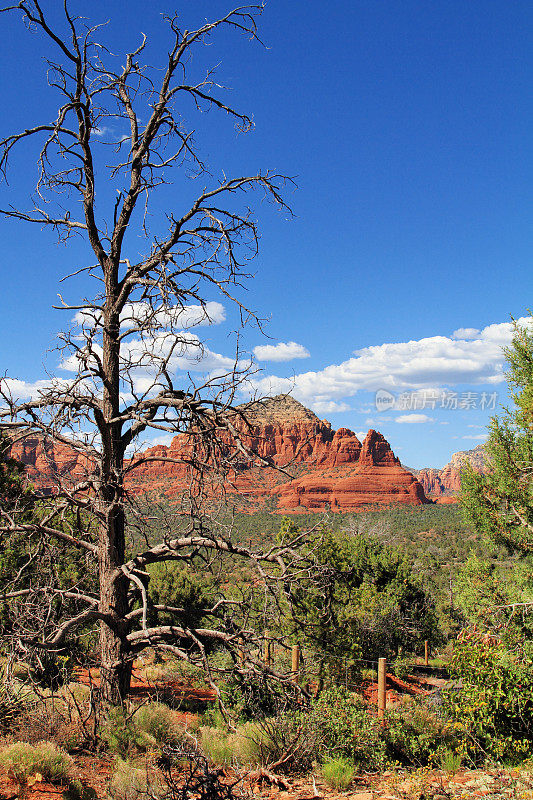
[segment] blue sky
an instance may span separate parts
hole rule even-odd
[[[531,305],[532,203],[532,115],[533,7],[530,2],[393,0],[389,2],[270,0],[259,24],[267,50],[228,33],[219,37],[204,55],[215,64],[236,105],[254,115],[254,132],[238,136],[228,119],[211,114],[198,122],[198,141],[213,168],[231,174],[270,168],[294,177],[298,187],[287,194],[295,215],[292,220],[261,203],[257,208],[262,230],[261,251],[244,299],[268,321],[266,340],[255,328],[244,332],[245,348],[285,345],[274,350],[257,350],[263,391],[292,389],[295,396],[333,424],[361,432],[372,426],[384,433],[403,462],[414,467],[445,464],[452,452],[478,445],[496,403],[506,401],[501,346],[509,341],[509,316],[523,317]],[[0,219],[2,235],[0,314],[0,372],[32,384],[57,371],[60,357],[49,350],[66,320],[51,308],[62,288],[58,279],[90,258],[82,245],[58,246],[50,233]],[[0,136],[50,117],[54,100],[45,87],[37,37],[24,31],[15,16],[3,15]],[[110,20],[104,34],[115,50],[137,45],[140,30],[149,35],[151,59],[164,59],[167,32],[158,14],[178,9],[191,26],[228,8],[220,0],[141,2],[112,0],[93,0],[90,13],[94,21]],[[0,206],[21,203],[36,176],[35,153],[28,148],[13,160],[9,186],[0,185]],[[227,306],[216,324],[198,329],[213,354],[225,359],[233,355],[234,311]],[[382,412],[376,409],[375,394],[380,388],[393,394]],[[75,281],[69,289],[72,299],[86,287]],[[57,17],[61,3],[42,2]],[[72,1],[73,9],[84,10],[84,4]]]

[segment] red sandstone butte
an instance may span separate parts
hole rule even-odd
[[[87,458],[81,455],[66,445],[36,436],[31,436],[15,442],[10,449],[11,457],[26,465],[26,472],[31,481],[40,486],[46,485],[50,486],[64,479],[70,479],[75,483],[87,475]]]
[[[286,394],[241,406],[246,422],[238,413],[233,421],[241,439],[272,466],[259,468],[252,466],[243,459],[228,480],[226,488],[232,502],[239,508],[252,511],[277,502],[277,511],[290,512],[331,508],[338,511],[351,510],[371,505],[407,504],[420,505],[428,502],[422,484],[402,466],[381,434],[371,429],[362,444],[355,433],[345,427],[334,431],[326,420],[321,420],[311,411]],[[157,445],[134,457],[127,478],[127,489],[136,493],[162,492],[170,498],[179,496],[188,484],[188,464],[194,444],[193,434],[178,434],[168,446]],[[12,455],[27,465],[29,477],[41,486],[49,486],[60,480],[76,480],[84,474],[84,465],[78,456],[62,445],[44,443],[40,438],[29,438],[13,446]],[[231,448],[228,433],[221,436]]]
[[[327,472],[317,470],[275,488],[274,492],[279,498],[279,506],[286,510],[306,509],[313,510],[323,509],[329,507],[333,510],[352,510],[368,505],[379,505],[402,504],[419,505],[429,502],[425,496],[422,485],[403,467],[393,453],[388,443],[380,433],[370,429],[363,443],[357,458],[352,461],[353,468],[346,474],[347,470],[337,469]]]

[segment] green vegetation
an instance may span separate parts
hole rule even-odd
[[[331,671],[342,657],[356,662],[361,659],[374,660],[381,656],[393,657],[400,647],[413,653],[420,649],[424,640],[437,640],[437,624],[431,601],[412,571],[406,554],[398,548],[385,545],[359,530],[348,533],[323,528],[317,531],[316,545],[312,542],[314,565],[312,579],[308,582],[302,581],[294,593],[295,616],[298,626],[315,652],[315,661],[324,663]],[[286,519],[282,527],[293,527],[294,523]]]
[[[144,751],[152,749],[160,750],[166,746],[174,747],[184,740],[184,727],[177,721],[176,713],[163,703],[151,702],[143,705],[137,710],[133,709],[130,713],[119,707],[110,709],[101,727],[100,736],[101,740],[109,751],[118,755],[124,756],[134,751]]]
[[[389,751],[396,762],[406,766],[423,766],[429,764],[437,767],[443,758],[451,759],[450,754],[456,755],[461,745],[462,739],[456,728],[445,718],[439,717],[436,712],[420,702],[409,702],[387,713],[387,726],[384,734]]]
[[[170,624],[171,618],[157,606],[172,606],[174,623],[191,628],[216,624],[219,617],[236,632],[246,629],[269,630],[275,669],[288,676],[291,668],[291,646],[298,641],[302,655],[300,680],[305,693],[268,682],[258,669],[238,669],[237,657],[211,642],[208,653],[222,697],[235,722],[232,730],[216,705],[206,711],[192,737],[174,711],[162,702],[148,702],[111,709],[96,736],[100,747],[119,756],[109,792],[118,800],[134,800],[155,784],[137,762],[158,754],[183,753],[196,741],[202,758],[218,766],[251,769],[262,767],[289,774],[320,773],[336,791],[348,789],[356,771],[377,770],[396,765],[415,768],[439,767],[452,774],[462,765],[517,763],[533,758],[533,638],[529,611],[533,571],[529,545],[530,467],[533,367],[533,336],[518,330],[509,354],[515,406],[503,421],[493,420],[489,445],[495,473],[483,477],[466,470],[462,507],[449,505],[408,508],[370,509],[358,514],[300,515],[285,519],[272,514],[238,515],[233,521],[233,544],[278,545],[306,529],[313,529],[302,550],[302,579],[278,593],[253,594],[255,575],[248,566],[236,570],[236,556],[228,551],[216,565],[193,553],[187,563],[156,564],[149,566],[149,623]],[[438,654],[431,664],[447,669],[453,681],[441,696],[406,701],[386,711],[384,727],[360,692],[362,679],[375,680],[375,659],[385,655],[398,677],[408,677],[425,639]],[[30,721],[38,704],[10,679],[0,697],[0,722],[7,731],[16,717]],[[144,667],[150,680],[180,679],[201,684],[199,668],[169,656]],[[27,569],[50,569],[54,586],[73,581],[88,588],[93,579],[70,555],[60,567],[38,564]],[[34,746],[27,744],[3,753],[1,762],[22,780],[35,769]],[[4,575],[31,553],[31,536],[19,551],[12,542],[0,563]],[[16,502],[22,491],[16,464],[3,471],[3,490]],[[160,538],[166,511],[163,504],[149,519],[154,538]],[[51,682],[45,713],[52,720],[60,705]],[[3,622],[6,632],[14,610],[5,602]],[[34,665],[28,664],[26,678],[39,677]],[[27,509],[29,515],[43,513],[39,506]],[[263,659],[262,645],[254,651],[258,661]],[[222,518],[216,524],[227,527],[231,521]]]
[[[343,791],[349,787],[353,779],[355,772],[355,766],[347,759],[340,757],[326,760],[322,768],[322,773],[325,780],[329,785],[338,790]]]
[[[473,631],[455,644],[450,666],[452,674],[461,681],[459,689],[449,689],[445,696],[445,712],[465,734],[461,753],[475,763],[482,762],[488,757],[498,761],[516,763],[533,756],[533,652],[532,643],[516,632],[509,631],[500,636],[492,636]]]
[[[492,470],[486,475],[478,475],[471,469],[465,469],[462,478],[462,505],[466,515],[476,529],[496,541],[503,542],[512,549],[525,554],[533,551],[533,495],[531,477],[533,466],[533,333],[531,321],[527,328],[516,325],[511,346],[504,351],[509,365],[508,379],[513,405],[501,418],[493,417],[486,449]]]
[[[533,498],[531,477],[533,469],[533,335],[530,319],[527,328],[515,325],[512,343],[504,352],[510,367],[508,377],[513,405],[501,418],[493,418],[486,447],[491,469],[486,475],[477,475],[470,466],[463,471],[461,501],[465,516],[480,535],[507,548],[516,560],[512,573],[489,564],[481,558],[471,557],[463,569],[461,595],[468,625],[454,647],[450,670],[460,680],[460,691],[450,692],[447,698],[447,711],[466,732],[465,747],[470,758],[480,760],[487,758],[516,762],[531,756],[533,749],[533,727],[531,720],[533,705],[533,642],[530,616],[533,570],[531,561],[533,522]]]
[[[31,777],[38,775],[53,783],[68,784],[72,777],[73,761],[70,755],[50,742],[42,742],[36,745],[32,745],[22,742],[17,742],[6,747],[0,751],[0,766],[7,770],[8,774],[21,785],[25,785]]]
[[[207,726],[201,728],[201,740],[203,752],[216,764],[221,765],[228,765],[253,766],[262,765],[268,757],[269,745],[267,733],[265,729],[260,723],[248,721],[238,726],[236,731],[230,733],[222,727],[211,727]]]
[[[147,769],[133,764],[128,761],[118,758],[115,763],[109,787],[109,795],[114,800],[138,800],[143,797],[151,796],[154,797],[153,790],[154,792],[153,780],[151,780]]]

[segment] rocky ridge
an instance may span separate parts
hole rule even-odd
[[[334,431],[327,420],[321,420],[311,411],[286,394],[242,406],[232,422],[241,440],[271,466],[258,469],[241,459],[226,482],[226,491],[237,506],[245,511],[268,507],[284,513],[311,510],[352,510],[371,505],[407,504],[420,505],[428,502],[422,484],[400,464],[384,437],[372,429],[362,443],[351,429],[344,428]],[[190,433],[176,435],[170,444],[153,447],[134,457],[128,475],[127,488],[134,493],[157,492],[175,499],[185,488],[189,480],[188,463],[195,441]],[[38,439],[26,439],[12,447],[12,455],[25,463],[31,479],[44,486],[59,478],[78,479],[84,474],[86,466],[79,457],[61,445],[44,442]],[[224,440],[231,448],[231,441],[227,435]]]
[[[460,489],[460,475],[463,465],[467,462],[471,464],[475,470],[482,473],[487,470],[487,457],[485,444],[481,444],[470,450],[457,452],[452,455],[450,462],[441,469],[429,468],[413,471],[419,482],[423,485],[425,493],[429,496],[436,498],[448,498],[453,499]]]

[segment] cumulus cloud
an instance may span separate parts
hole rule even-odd
[[[255,389],[262,394],[274,394],[290,392],[299,400],[306,404],[331,400],[340,400],[353,396],[360,390],[373,391],[385,389],[395,393],[432,387],[453,386],[459,384],[496,384],[504,380],[504,358],[502,347],[510,343],[514,328],[511,322],[489,325],[477,333],[475,338],[471,339],[436,336],[415,340],[371,346],[355,351],[353,357],[339,364],[332,364],[319,371],[311,371],[298,374],[291,378],[268,376],[255,382]],[[518,324],[529,325],[529,318],[518,319]]]
[[[11,396],[13,400],[36,400],[52,389],[65,390],[73,382],[56,378],[34,381],[36,382],[28,382],[17,379],[7,378],[1,380],[2,390]]]
[[[471,328],[459,328],[453,332],[452,337],[454,339],[475,339],[480,333],[479,329]]]
[[[180,372],[217,373],[221,376],[235,368],[235,359],[215,352],[208,348],[196,334],[187,330],[166,330],[162,328],[155,332],[142,333],[131,339],[123,339],[121,349],[122,368],[128,373],[133,383],[133,389],[138,394],[150,393],[155,388],[161,388],[160,384],[155,385],[156,376],[162,366],[170,375]],[[101,345],[93,340],[89,344],[73,353],[60,363],[60,369],[76,374],[87,366],[94,368],[103,353]],[[201,325],[199,313],[190,306],[187,311],[189,322]],[[246,365],[242,362],[241,367],[246,369]]]
[[[401,415],[393,420],[399,424],[419,424],[431,422],[435,420],[427,415],[423,414],[411,413],[413,414],[409,414]]]
[[[210,301],[202,305],[164,306],[154,309],[149,303],[143,302],[127,303],[121,313],[121,326],[124,331],[142,326],[163,329],[176,328],[187,330],[191,328],[209,325],[216,325],[224,322],[226,318],[224,305],[215,301]],[[100,320],[101,312],[87,309],[78,311],[73,319],[74,324],[83,325],[90,328],[95,322]]]
[[[351,407],[347,403],[343,402],[327,401],[320,401],[312,404],[311,409],[316,413],[338,413],[350,411]]]
[[[310,357],[310,352],[302,345],[291,341],[289,342],[281,342],[275,345],[259,345],[254,348],[254,354],[257,360],[262,361],[270,361],[281,362]]]
[[[235,359],[212,351],[191,329],[208,325],[218,325],[226,320],[225,307],[220,302],[210,301],[202,305],[162,306],[155,309],[147,302],[135,302],[126,304],[121,314],[121,329],[125,335],[122,340],[121,351],[122,368],[129,373],[136,394],[144,394],[161,388],[160,384],[153,385],[159,370],[163,365],[169,374],[180,372],[217,373],[222,376],[235,367]],[[80,349],[62,361],[59,368],[76,374],[85,365],[94,368],[97,359],[103,357],[98,331],[94,332],[95,323],[100,324],[101,312],[84,309],[77,312],[72,322],[84,330],[77,338],[86,345],[80,344]]]

